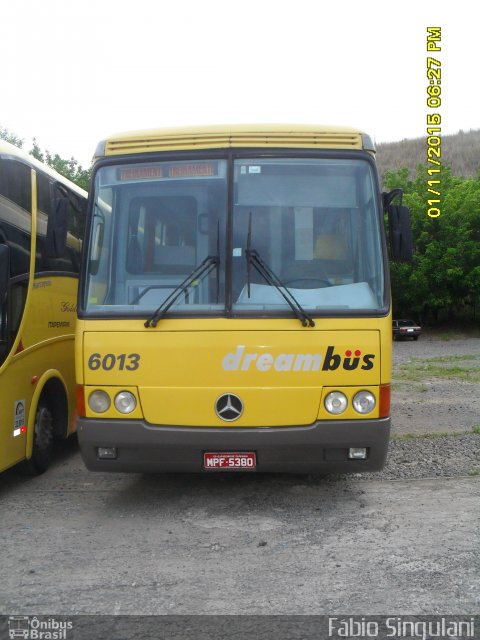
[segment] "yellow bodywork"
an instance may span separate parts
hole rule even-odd
[[[364,149],[365,135],[358,129],[343,127],[312,125],[227,125],[143,130],[113,135],[98,145],[96,157],[181,150],[195,151],[201,149],[226,148],[232,147],[241,148],[302,148],[325,149]],[[373,151],[373,146],[369,140],[368,151]]]
[[[329,391],[342,390],[350,399],[361,389],[371,390],[377,398],[377,407],[370,413],[362,417],[349,406],[339,419],[378,418],[379,385],[390,384],[391,360],[391,318],[367,319],[318,319],[315,328],[303,328],[296,319],[164,319],[153,329],[145,329],[142,320],[79,320],[77,330],[76,381],[85,386],[86,416],[92,418],[141,418],[150,424],[207,427],[243,427],[305,425],[320,419],[332,419],[323,406],[324,397]],[[243,414],[236,422],[226,423],[215,415],[214,405],[218,397],[226,392],[240,395],[246,406]],[[134,414],[122,415],[113,405],[115,394],[127,389],[137,397],[138,403]],[[100,415],[88,408],[88,395],[97,388],[106,391],[111,398],[110,410]]]
[[[76,301],[77,279],[56,277],[39,278],[34,281],[25,312],[22,326],[17,337],[17,345],[0,369],[0,393],[2,404],[0,427],[0,471],[31,455],[36,407],[43,388],[49,379],[58,378],[65,388],[69,402],[69,432],[74,429],[73,419],[75,409],[72,391],[75,385],[73,361],[74,355],[74,336],[76,316]],[[15,408],[20,400],[24,402],[27,431],[15,436]]]

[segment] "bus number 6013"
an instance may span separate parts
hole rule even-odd
[[[135,353],[127,354],[120,354],[116,355],[111,353],[106,354],[103,356],[98,353],[92,353],[88,360],[88,368],[92,370],[97,370],[101,369],[109,371],[113,370],[113,369],[133,371],[139,368],[140,354]]]

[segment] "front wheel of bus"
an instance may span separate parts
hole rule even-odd
[[[24,462],[25,471],[31,475],[38,475],[46,471],[51,462],[53,449],[53,418],[49,409],[46,405],[40,404],[37,409],[35,420],[33,448],[32,453],[32,457]]]

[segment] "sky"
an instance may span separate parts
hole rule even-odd
[[[113,133],[138,129],[203,124],[242,123],[300,123],[354,126],[370,134],[377,143],[426,136],[426,115],[440,112],[442,135],[480,128],[480,102],[478,26],[472,12],[472,5],[464,0],[425,2],[409,0],[392,3],[376,0],[275,0],[86,0],[82,3],[69,0],[18,0],[2,3],[0,47],[1,73],[0,126],[25,139],[24,149],[30,150],[33,136],[41,147],[88,167],[98,142]],[[437,109],[427,108],[427,30],[428,26],[441,27],[441,51],[432,55],[441,63],[441,106]]]

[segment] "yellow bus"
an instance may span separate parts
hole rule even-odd
[[[134,132],[111,137],[99,144],[93,168],[76,337],[76,373],[78,385],[78,434],[82,457],[89,470],[145,472],[215,472],[219,470],[273,472],[356,472],[380,469],[384,463],[389,439],[392,326],[384,212],[389,213],[392,258],[407,259],[410,249],[408,209],[391,203],[400,193],[380,194],[372,140],[357,129],[316,126],[242,126],[238,125]]]
[[[9,143],[0,140],[0,430],[0,472],[22,461],[29,473],[43,473],[50,463],[54,437],[65,438],[73,431],[75,408],[74,341],[78,279],[87,197],[86,193],[51,169]]]

